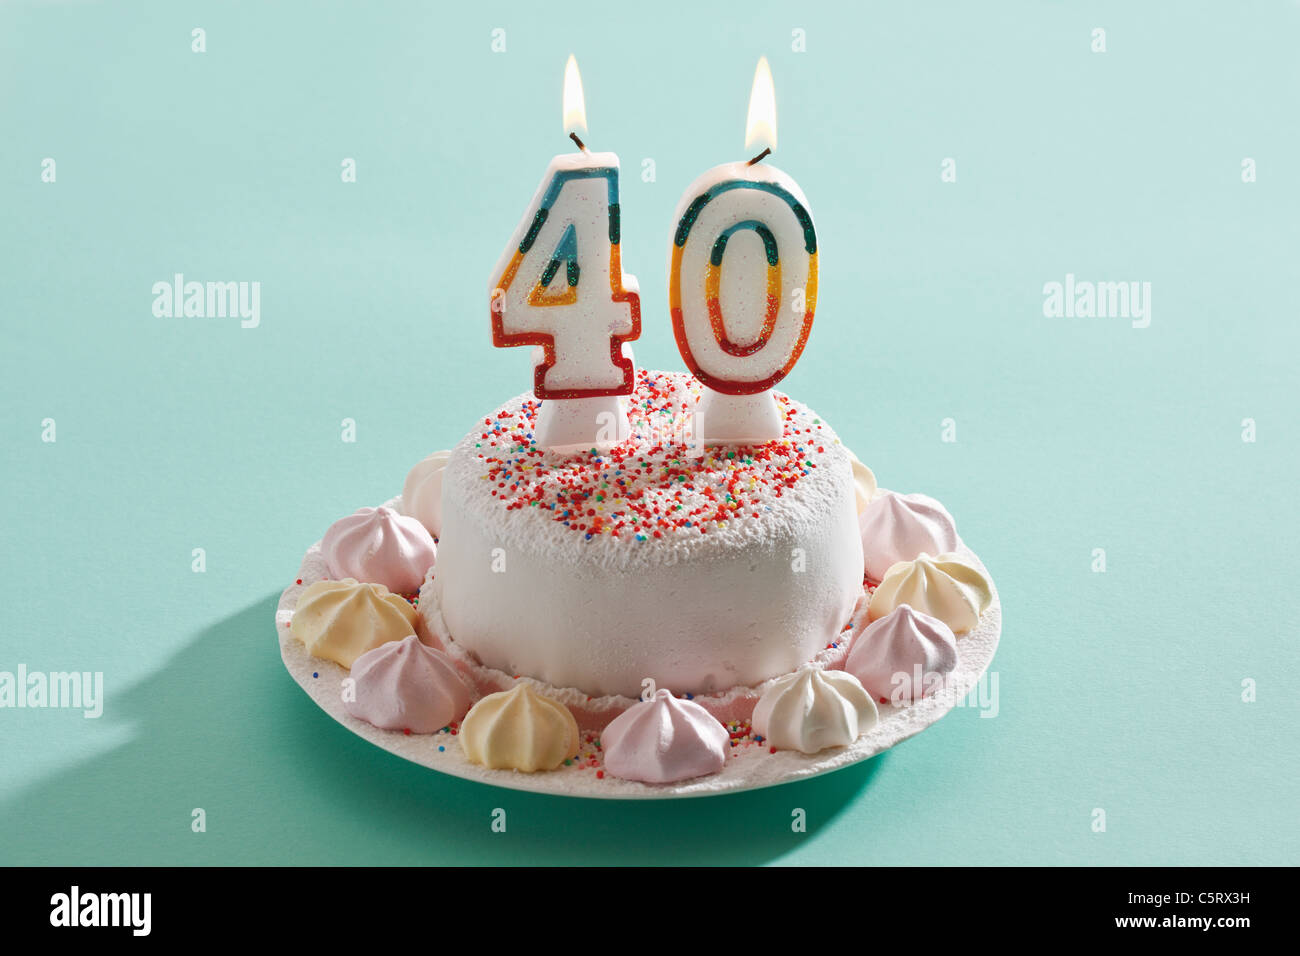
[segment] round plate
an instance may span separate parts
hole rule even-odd
[[[654,799],[705,796],[778,785],[841,769],[872,757],[929,727],[961,702],[982,678],[994,655],[1001,632],[1000,600],[994,587],[990,607],[983,613],[976,628],[958,640],[959,661],[946,686],[934,695],[904,706],[880,704],[878,724],[850,746],[829,749],[810,755],[794,751],[776,751],[745,736],[739,736],[722,771],[676,784],[654,785],[619,779],[603,773],[586,758],[596,753],[593,734],[583,734],[583,746],[578,758],[555,771],[532,773],[490,769],[468,762],[454,733],[446,729],[428,736],[379,729],[347,713],[343,704],[341,684],[349,672],[334,662],[311,657],[288,625],[302,591],[313,582],[329,577],[318,541],[304,556],[298,582],[283,591],[276,613],[276,627],[283,663],[296,682],[329,716],[365,740],[393,754],[436,771],[505,788],[549,794],[609,799]],[[957,551],[984,571],[980,560],[962,544]]]

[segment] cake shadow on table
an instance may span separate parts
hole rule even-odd
[[[8,840],[11,864],[354,864],[757,863],[777,859],[811,838],[866,789],[885,755],[809,780],[700,801],[603,801],[515,792],[436,773],[383,752],[322,713],[306,695],[289,692],[293,679],[275,663],[276,649],[264,636],[278,596],[271,595],[199,632],[157,670],[132,685],[120,686],[106,673],[104,713],[98,724],[130,733],[126,742],[50,773],[0,801],[0,818],[24,821],[32,834],[61,830],[59,844],[25,842],[21,833]],[[791,832],[793,809],[806,812],[807,833]],[[194,809],[204,810],[206,833],[192,830]],[[505,810],[506,833],[493,832],[494,811]]]

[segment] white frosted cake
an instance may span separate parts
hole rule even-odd
[[[776,398],[785,420],[785,437],[757,448],[698,447],[666,438],[681,434],[681,419],[699,399],[699,385],[686,373],[641,372],[627,404],[633,436],[610,449],[564,456],[537,449],[531,439],[539,402],[529,394],[517,397],[482,421],[452,452],[443,474],[437,565],[424,607],[439,609],[446,632],[485,665],[591,695],[639,696],[645,678],[679,693],[704,694],[762,682],[810,661],[847,624],[862,590],[863,566],[851,457],[829,426],[806,407],[783,396]]]
[[[434,452],[409,470],[400,498],[338,519],[311,549],[277,609],[281,656],[294,679],[330,714],[377,745],[447,772],[503,785],[598,796],[676,795],[763,785],[846,766],[917,732],[951,708],[988,666],[1000,630],[1000,612],[991,582],[939,501],[877,490],[874,476],[811,409],[774,390],[800,360],[817,313],[820,246],[807,198],[792,177],[763,160],[775,149],[775,93],[766,59],[756,69],[745,136],[753,158],[713,166],[680,195],[668,252],[668,312],[686,373],[637,370],[630,345],[641,336],[640,287],[622,267],[618,156],[587,150],[580,78],[571,56],[565,72],[565,128],[579,151],[554,157],[487,281],[491,342],[496,347],[533,349],[533,389],[486,414],[452,450]]]
[[[690,440],[684,425],[697,410],[702,386],[687,373],[638,371],[631,395],[621,399],[631,432],[615,443],[578,451],[541,448],[533,436],[541,401],[525,393],[483,417],[452,451],[433,453],[409,471],[401,497],[338,519],[308,553],[299,580],[285,591],[277,617],[285,660],[321,705],[365,732],[393,736],[392,750],[411,754],[402,738],[423,736],[431,742],[413,758],[481,773],[555,771],[628,788],[735,786],[734,757],[751,756],[748,772],[770,783],[771,773],[751,759],[785,752],[814,762],[788,771],[834,766],[914,731],[953,705],[936,699],[952,677],[964,688],[987,664],[999,627],[992,583],[959,538],[951,515],[933,498],[876,490],[874,477],[811,409],[778,392],[773,397],[783,424],[781,438],[750,445],[708,445]]]

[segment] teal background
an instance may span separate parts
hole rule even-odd
[[[0,710],[0,863],[1297,863],[1297,420],[1300,8],[1296,3],[747,3],[707,13],[688,4],[18,3],[0,5],[0,316],[3,320],[0,670],[103,670],[107,699],[101,720],[66,711]],[[994,575],[1005,610],[996,719],[967,707],[869,764],[803,784],[706,801],[624,805],[531,796],[448,779],[373,749],[321,714],[281,668],[272,611],[306,548],[334,518],[397,493],[410,464],[458,439],[473,418],[528,386],[528,351],[490,348],[485,298],[489,273],[562,137],[559,101],[563,61],[573,51],[583,69],[593,147],[621,154],[624,267],[639,277],[645,326],[636,354],[644,366],[682,369],[670,332],[664,282],[672,210],[682,189],[706,167],[741,157],[745,103],[757,55],[771,59],[781,114],[777,164],[799,180],[818,219],[821,295],[811,344],[782,387],[819,410],[890,488],[940,497]],[[193,279],[261,281],[262,321],[153,318],[151,286],[178,271]],[[1044,318],[1042,286],[1065,277],[1152,282],[1152,321]],[[492,808],[508,810],[507,834],[489,832]],[[791,833],[791,808],[808,811],[808,833]],[[341,183],[342,158],[357,159],[358,183]],[[192,27],[207,29],[207,53],[191,53]],[[1242,157],[1257,160],[1258,182],[1241,182]],[[958,182],[940,182],[943,158],[956,158]],[[1093,27],[1106,29],[1107,53],[1090,52]],[[207,833],[190,832],[193,807],[206,809]],[[57,182],[41,183],[42,158],[57,160]],[[194,547],[207,549],[207,573],[190,571]],[[340,441],[342,419],[357,420],[356,444]],[[807,52],[791,52],[791,29],[806,29]],[[506,29],[506,53],[489,50],[494,27]],[[940,421],[952,417],[958,441],[940,442]],[[45,417],[57,420],[57,442],[40,440]],[[639,178],[643,157],[656,160],[656,182]],[[1092,572],[1093,548],[1106,549],[1107,572]],[[1242,702],[1243,679],[1257,681],[1258,701]],[[1107,832],[1092,832],[1093,808],[1107,812]]]

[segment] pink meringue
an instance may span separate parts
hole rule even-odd
[[[406,730],[418,734],[434,733],[456,720],[463,718],[472,704],[472,694],[445,653],[422,644],[414,634],[402,640],[384,644],[361,655],[352,666],[351,677],[355,682],[352,696],[345,695],[344,704],[349,713],[379,728],[389,730]]]
[[[854,638],[844,669],[858,679],[867,691],[880,701],[898,704],[910,702],[933,693],[945,675],[953,671],[958,663],[957,640],[950,627],[940,619],[916,610],[907,604],[901,604],[887,615],[863,626]]]
[[[676,698],[666,689],[659,689],[652,698],[638,702],[610,723],[601,734],[605,766],[613,776],[649,783],[668,783],[714,773],[722,769],[726,762],[729,735],[723,724],[700,705],[689,700]]]
[[[891,565],[901,561],[911,561],[922,553],[937,554],[955,551],[959,543],[953,518],[938,501],[922,494],[901,494],[886,492],[875,497],[860,514],[859,521],[866,572],[872,581],[881,581]]]
[[[419,520],[402,515],[389,508],[360,508],[353,514],[338,520],[327,530],[322,541],[322,551],[331,574],[335,579],[350,577],[364,582],[382,584],[394,593],[410,594],[419,590],[430,567],[436,562],[436,547],[432,537]]]

